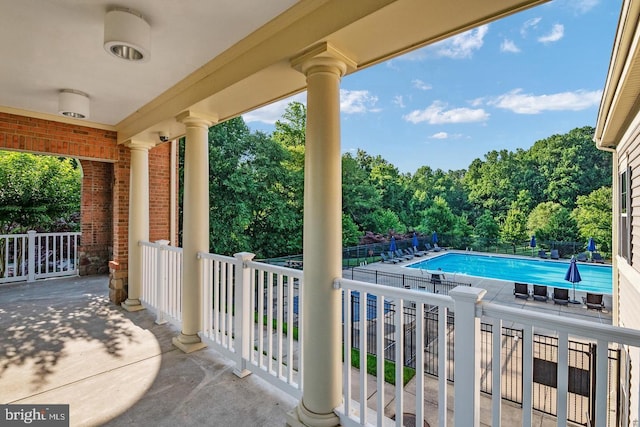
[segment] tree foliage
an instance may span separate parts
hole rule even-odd
[[[598,151],[592,140],[593,128],[585,127],[538,141],[528,150],[495,150],[472,162],[467,170],[448,171],[422,166],[413,173],[404,173],[379,155],[371,155],[362,150],[342,154],[343,245],[353,245],[367,232],[383,234],[418,231],[427,235],[436,230],[448,245],[463,248],[483,242],[487,243],[502,239],[515,246],[526,242],[535,233],[540,243],[544,240],[567,241],[597,236],[603,248],[610,247],[610,222],[602,220],[611,214],[611,201],[595,190],[611,185],[611,153]],[[248,249],[263,258],[302,252],[302,236],[306,107],[299,103],[291,103],[271,134],[251,133],[240,117],[210,129],[210,181],[212,250],[227,254]]]
[[[39,231],[80,230],[78,221],[80,209],[82,175],[75,159],[65,159],[49,156],[41,156],[23,153],[0,151],[0,226],[4,232],[23,232],[30,229]]]

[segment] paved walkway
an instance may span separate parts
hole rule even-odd
[[[297,401],[253,375],[240,379],[232,373],[232,364],[215,351],[207,349],[187,355],[171,345],[171,338],[179,333],[171,325],[154,325],[154,316],[148,311],[129,313],[108,302],[108,279],[104,275],[85,278],[63,279],[38,282],[34,284],[7,285],[0,288],[0,403],[69,404],[71,426],[278,426],[283,427],[286,412],[295,407]]]

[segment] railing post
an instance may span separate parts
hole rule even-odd
[[[476,316],[476,306],[486,293],[485,289],[459,286],[450,291],[449,295],[455,300],[455,310],[454,366],[456,379],[454,386],[454,403],[455,427],[479,427],[480,419],[480,336],[481,332],[480,323],[480,318]]]
[[[35,282],[35,243],[36,231],[32,230],[27,231],[28,237],[28,242],[27,246],[28,250],[27,256],[28,276],[27,282]],[[16,263],[15,270],[17,275],[23,275],[22,266]]]
[[[165,324],[167,321],[164,316],[166,309],[166,303],[164,296],[166,294],[167,284],[167,280],[165,272],[167,267],[164,264],[164,254],[168,245],[171,242],[168,240],[159,240],[155,242],[158,246],[156,247],[157,251],[156,256],[156,301],[157,305],[156,324]]]
[[[251,350],[250,333],[253,323],[253,314],[250,309],[251,290],[250,287],[250,269],[247,263],[255,257],[254,253],[242,252],[234,254],[237,260],[236,266],[235,283],[236,302],[235,317],[237,320],[234,322],[236,327],[235,334],[235,341],[240,343],[239,349],[236,345],[236,351],[238,355],[238,360],[233,373],[242,379],[251,373],[246,367],[249,359]]]

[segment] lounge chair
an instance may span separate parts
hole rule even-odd
[[[417,247],[412,247],[408,249],[414,256],[420,257],[425,255],[426,253],[427,252],[417,250]]]
[[[405,256],[410,256],[411,258],[411,259],[415,257],[416,256],[411,248],[406,248],[403,253],[404,253]]]
[[[538,253],[538,257],[543,259],[547,259],[548,257],[545,250],[539,250]]]
[[[559,260],[559,257],[560,259],[559,253],[557,249],[552,249],[551,251],[550,258],[555,260]]]
[[[394,261],[394,263],[400,262],[404,260],[402,259],[398,259],[397,254],[394,252],[389,250],[387,253],[389,258],[390,259]]]
[[[588,261],[587,254],[585,253],[579,253],[576,259],[580,262],[586,262]]]
[[[591,309],[600,310],[604,309],[603,294],[595,293],[587,293],[586,297],[583,297],[583,303],[586,305],[587,309]]]
[[[440,248],[437,243],[434,243],[433,250],[434,252],[438,252],[442,250],[441,246]]]
[[[403,260],[409,260],[413,258],[414,257],[410,255],[406,255],[401,249],[397,249],[395,253],[397,257]]]
[[[388,256],[383,253],[380,254],[381,258],[381,262],[386,262],[395,264],[399,262],[397,259],[388,257]]]
[[[548,298],[547,285],[536,285],[534,284],[533,294],[532,295],[534,299],[534,300],[547,302]]]
[[[435,285],[436,284],[442,284],[442,280],[444,279],[444,273],[432,273],[431,276],[431,283]]]
[[[599,263],[604,263],[604,260],[601,255],[597,252],[593,252],[592,255],[592,262]]]
[[[523,283],[515,282],[514,285],[514,296],[517,298],[528,299],[530,295],[529,294],[528,285],[527,283]]]
[[[430,243],[425,243],[424,245],[427,252],[433,250],[433,248]]]
[[[555,304],[566,305],[568,305],[569,299],[569,293],[568,289],[563,288],[559,288],[555,287],[552,296],[552,298]]]

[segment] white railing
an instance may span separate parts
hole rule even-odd
[[[405,349],[404,338],[407,330],[415,330],[416,348],[425,348],[425,310],[438,307],[438,336],[446,336],[447,312],[454,306],[454,301],[451,297],[414,290],[403,289],[345,279],[335,281],[335,286],[343,289],[343,322],[344,352],[343,387],[344,405],[337,409],[342,425],[384,425],[392,421],[385,417],[383,409],[374,413],[367,409],[367,399],[370,393],[367,389],[367,361],[368,337],[375,337],[376,370],[376,408],[385,408],[390,402],[386,400],[385,387],[392,387],[394,392],[389,394],[394,401],[396,420],[402,423],[404,411],[415,414],[418,427],[424,425],[424,404],[418,404],[406,411],[403,388],[385,383],[385,356],[388,352],[387,343],[393,341],[393,358],[395,362],[395,384],[403,384]],[[357,330],[359,354],[359,396],[351,396],[351,352],[354,330]],[[424,352],[416,351],[416,402],[424,402],[425,371]],[[447,409],[447,382],[446,375],[440,375],[438,379],[438,409],[439,419],[446,419]],[[446,339],[438,339],[439,372],[446,372],[446,364],[448,360]],[[404,306],[416,307],[416,317],[405,316]]]
[[[505,409],[503,395],[505,370],[511,368],[504,331],[516,327],[523,331],[518,337],[517,387],[522,389],[520,425],[528,427],[533,423],[534,361],[541,361],[534,337],[539,332],[556,337],[559,343],[553,353],[553,369],[558,382],[549,394],[559,427],[568,424],[569,372],[576,369],[569,349],[571,340],[594,344],[595,352],[595,411],[588,413],[596,426],[614,426],[616,409],[607,395],[615,375],[609,376],[609,348],[640,348],[640,331],[616,327],[503,306],[482,301],[485,290],[472,287],[457,287],[447,296],[338,278],[333,285],[343,291],[343,336],[344,348],[343,405],[335,409],[343,425],[385,425],[393,422],[385,416],[383,410],[374,411],[367,407],[367,398],[375,391],[377,408],[394,408],[395,425],[401,425],[404,414],[414,414],[416,425],[422,425],[428,415],[431,426],[437,410],[437,426],[448,426],[447,414],[453,409],[456,427],[480,425],[481,371],[488,376],[491,391],[482,398],[491,400],[491,411],[483,411],[483,421],[499,427]],[[252,261],[253,254],[241,253],[231,257],[200,253],[203,264],[203,329],[200,334],[204,342],[220,351],[236,362],[235,374],[242,377],[252,372],[293,396],[301,398],[303,385],[301,373],[304,365],[299,348],[305,338],[301,335],[303,319],[298,295],[304,279],[302,271]],[[163,308],[159,313],[173,313],[172,318],[179,323],[181,285],[180,280],[180,249],[157,243],[142,243],[144,268],[143,299],[146,305]],[[407,397],[403,384],[404,366],[409,351],[415,370],[415,406]],[[437,381],[437,409],[425,414],[425,381]],[[375,390],[366,390],[369,384],[365,356],[367,352],[377,355]],[[437,360],[437,379],[426,373],[425,353]],[[391,385],[384,382],[385,364],[395,362],[395,375]],[[359,366],[352,370],[352,346],[360,349]],[[357,378],[359,392],[352,395],[352,378]],[[447,396],[452,394],[455,408],[448,408]],[[456,381],[451,385],[446,372],[454,372]],[[437,339],[426,343],[426,338],[437,332]],[[427,320],[437,318],[437,328]],[[490,348],[481,351],[481,341]],[[455,313],[455,330],[450,318]],[[416,314],[407,316],[406,308]],[[161,283],[166,290],[157,289]]]
[[[251,261],[253,254],[244,253],[236,254],[236,258],[200,253],[199,257],[204,261],[203,270],[203,329],[201,336],[203,340],[237,362],[235,373],[242,377],[252,372],[294,396],[301,397],[299,352],[297,343],[300,338],[302,316],[297,303],[299,287],[302,281],[301,271]]]
[[[25,234],[16,234],[0,235],[0,283],[6,283],[20,281],[32,282],[36,280],[46,278],[78,275],[78,246],[81,233],[77,232],[51,233],[38,233],[30,231]]]
[[[161,240],[154,243],[146,242],[139,243],[142,248],[143,266],[143,280],[141,294],[141,301],[148,308],[156,312],[156,323],[161,324],[168,321],[177,326],[181,325],[182,317],[181,311],[182,297],[182,248],[169,246],[167,240]]]

